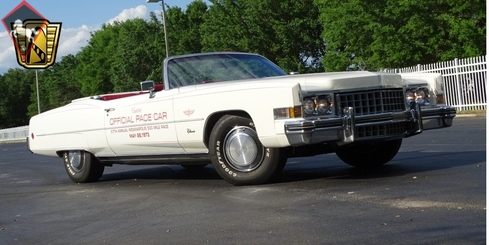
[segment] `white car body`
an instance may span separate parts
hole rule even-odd
[[[164,70],[165,89],[158,91],[139,91],[128,93],[94,96],[74,100],[69,104],[32,117],[30,121],[28,142],[30,150],[36,154],[52,156],[63,156],[63,153],[75,151],[90,154],[96,159],[106,165],[117,163],[138,164],[171,163],[177,164],[210,162],[209,139],[217,120],[224,115],[237,115],[251,119],[260,144],[266,149],[271,148],[282,149],[305,146],[312,144],[328,144],[340,146],[356,142],[356,138],[351,130],[363,115],[350,115],[354,109],[348,112],[334,104],[340,97],[336,94],[363,91],[382,91],[392,89],[398,89],[397,95],[403,94],[403,103],[406,89],[417,89],[421,87],[430,92],[424,103],[408,106],[398,113],[378,111],[371,115],[366,115],[368,123],[383,124],[375,118],[375,114],[390,115],[400,115],[387,118],[388,123],[401,120],[413,121],[416,129],[396,136],[397,138],[412,136],[427,128],[428,121],[436,121],[434,128],[449,127],[455,114],[454,108],[437,106],[436,96],[442,94],[441,74],[396,74],[365,72],[346,72],[297,75],[285,75],[228,81],[192,84],[176,87],[169,82],[171,74],[167,71],[169,62],[175,62],[182,58],[197,58],[212,55],[249,55],[229,52],[191,55],[172,57],[166,60]],[[302,108],[305,98],[313,97],[324,92],[332,102],[330,115],[303,115],[299,117],[283,118],[279,117],[273,112],[278,108]],[[230,182],[234,184],[258,184],[265,181],[253,181]],[[317,123],[330,124],[341,122],[329,128],[319,127]],[[220,166],[219,160],[214,160],[215,167]],[[317,127],[311,131],[311,122]],[[264,58],[256,55],[252,57]]]

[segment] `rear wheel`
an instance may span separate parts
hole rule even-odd
[[[283,168],[280,156],[280,149],[264,147],[259,140],[253,123],[251,119],[243,117],[231,115],[226,115],[219,119],[211,132],[209,146],[212,163],[220,176],[228,182],[235,185],[246,185],[261,184],[267,182]]]
[[[376,167],[381,166],[393,159],[398,152],[400,148],[402,143],[402,139],[395,140],[379,142],[357,145],[350,147],[341,148],[336,151],[337,156],[343,161],[348,164],[355,167]]]
[[[93,182],[99,180],[103,173],[105,166],[96,159],[91,153],[83,151],[69,151],[63,153],[63,162],[66,170],[71,180],[77,183],[82,183]]]

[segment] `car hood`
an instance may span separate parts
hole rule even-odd
[[[409,82],[397,74],[360,71],[358,72],[340,72],[318,73],[280,76],[263,78],[234,81],[228,81],[209,83],[191,86],[182,87],[178,89],[180,96],[201,94],[214,93],[225,91],[256,89],[274,87],[290,87],[300,83],[302,91],[307,94],[328,91],[345,91],[354,89],[359,90],[382,88],[394,88],[406,86]],[[80,105],[85,104],[92,106],[92,96],[78,99],[72,101],[71,105],[76,104]],[[417,78],[415,82],[421,82]]]
[[[441,74],[439,73],[400,73],[405,83],[409,86],[415,87],[416,86],[421,86],[428,85],[428,86],[434,93],[439,95],[444,93],[443,82],[443,78]]]
[[[268,86],[280,86],[280,84],[300,83],[302,90],[308,93],[312,93],[329,90],[340,90],[363,89],[386,87],[403,87],[405,84],[401,76],[397,74],[369,72],[362,71],[360,72],[342,72],[320,73],[297,75],[292,75],[255,79],[225,82],[218,82],[193,86],[189,86],[180,88],[180,92],[218,88],[222,89],[225,87],[239,87],[243,90],[245,84],[255,87]]]
[[[338,90],[363,89],[386,87],[402,87],[404,84],[400,75],[387,73],[361,72],[336,72],[332,73],[325,73],[301,75],[298,79],[303,79],[301,83],[302,89],[308,92],[312,92],[330,90]]]

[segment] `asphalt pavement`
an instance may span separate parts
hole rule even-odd
[[[24,143],[0,144],[0,244],[486,244],[486,117],[459,117],[451,128],[429,131],[405,140],[399,153],[391,162],[379,169],[359,170],[344,164],[333,154],[290,159],[281,175],[272,184],[236,187],[221,180],[211,165],[197,171],[185,169],[179,166],[133,166],[117,165],[107,169],[99,182],[86,184],[76,184],[70,181],[60,159],[35,155],[28,152]]]

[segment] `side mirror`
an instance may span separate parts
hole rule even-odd
[[[153,80],[150,80],[146,81],[140,82],[141,91],[150,91],[150,90],[155,88],[155,84]]]
[[[149,91],[149,98],[153,98],[155,95],[155,84],[153,80],[150,80],[146,81],[140,82],[141,91]]]

